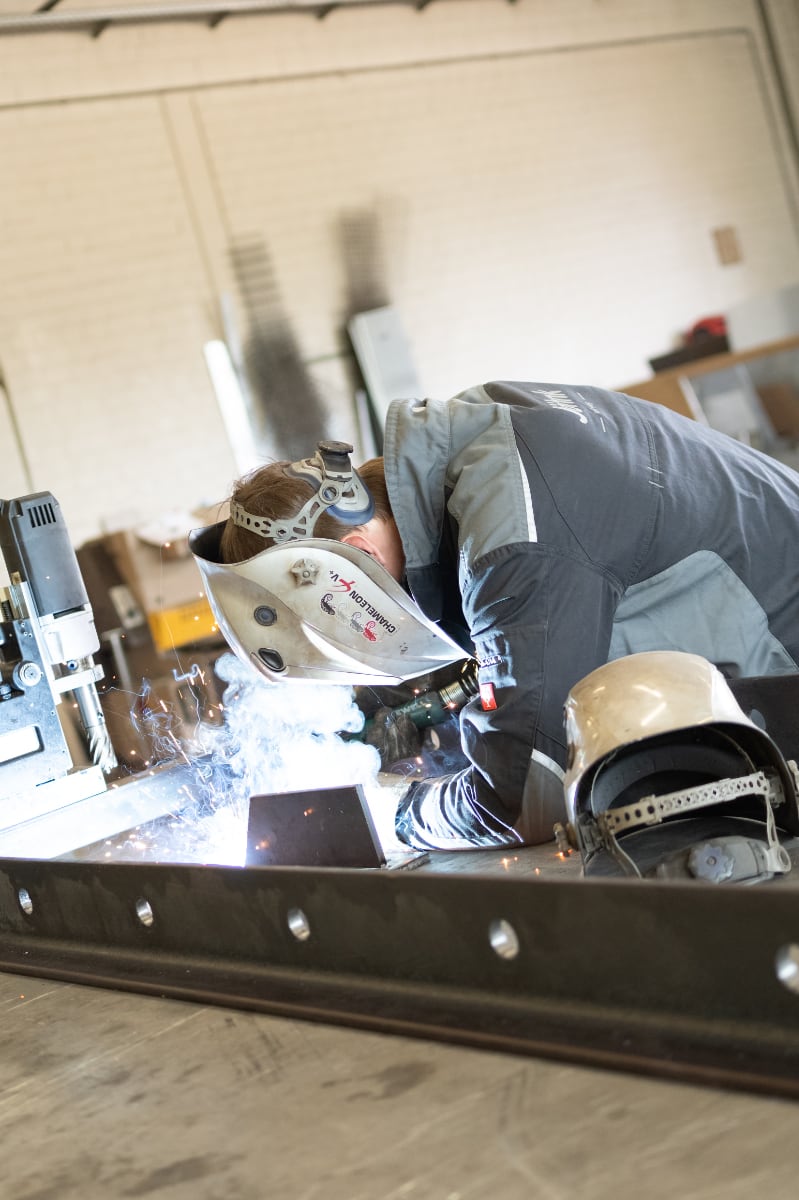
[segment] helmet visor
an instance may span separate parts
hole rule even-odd
[[[465,651],[428,620],[395,579],[368,554],[347,544],[324,539],[304,539],[274,545],[239,563],[221,563],[218,545],[225,522],[192,532],[189,540],[220,630],[233,650],[271,680],[289,679],[358,684],[397,684],[467,657]]]

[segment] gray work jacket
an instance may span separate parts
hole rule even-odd
[[[563,819],[564,703],[570,686],[605,661],[642,650],[671,649],[700,653],[729,676],[788,673],[799,663],[799,474],[724,435],[657,405],[598,388],[496,381],[467,391],[450,401],[395,401],[387,414],[384,454],[389,495],[406,556],[407,586],[425,614],[442,623],[461,610],[474,647],[484,698],[473,698],[461,713],[462,745],[472,765],[458,774],[413,784],[397,816],[397,834],[412,846],[440,848],[529,843],[550,839],[554,820]]]

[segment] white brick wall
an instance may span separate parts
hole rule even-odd
[[[518,1],[438,0],[422,12],[390,7],[334,13],[322,22],[307,16],[231,18],[214,30],[186,23],[111,29],[95,40],[77,33],[0,38],[0,153],[5,183],[0,192],[0,358],[36,487],[56,492],[77,542],[114,523],[222,496],[235,470],[202,359],[202,343],[220,332],[219,297],[236,289],[227,252],[236,238],[259,238],[270,253],[286,318],[344,436],[353,436],[352,409],[342,354],[347,278],[336,227],[348,213],[371,213],[381,234],[381,280],[404,320],[426,390],[441,396],[484,378],[517,376],[621,384],[647,373],[646,361],[693,319],[799,277],[795,173],[760,38],[755,5],[747,0]],[[799,13],[791,0],[771,0],[793,96],[799,92]],[[715,259],[710,230],[735,225],[744,251],[742,264],[722,268]],[[7,495],[23,476],[0,404]]]
[[[747,47],[731,36],[725,44],[661,44],[649,50],[644,80],[634,51],[615,49],[585,52],[576,65],[569,55],[487,62],[360,75],[346,80],[311,79],[204,93],[197,99],[232,230],[261,229],[272,247],[283,293],[309,355],[333,349],[337,330],[329,319],[342,305],[342,265],[336,258],[332,219],[337,212],[373,207],[383,223],[388,292],[404,314],[424,382],[438,394],[494,373],[620,381],[644,373],[646,353],[656,353],[680,323],[727,304],[765,277],[780,277],[791,226],[747,64]],[[729,222],[738,225],[747,255],[743,266],[724,271],[714,263],[710,229]],[[674,114],[655,100],[663,95],[679,95],[682,132],[674,145]],[[751,124],[744,161],[728,125],[737,132]],[[710,67],[719,92],[708,95],[706,72]]]
[[[207,308],[208,290],[157,99],[149,97],[0,111],[0,139],[5,176],[14,186],[0,189],[0,279],[0,358],[37,489],[50,489],[58,497],[76,540],[132,510],[175,507],[222,491],[234,472],[202,356],[202,343],[215,331]]]

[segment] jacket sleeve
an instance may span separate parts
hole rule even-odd
[[[461,712],[461,741],[471,766],[454,775],[412,783],[399,808],[396,821],[397,837],[415,848],[450,849],[531,844],[551,839],[553,823],[565,817],[562,782],[566,756],[562,709],[570,686],[607,659],[613,617],[619,593],[618,581],[585,560],[551,551],[539,543],[523,543],[493,550],[477,563],[463,590],[463,605],[478,659],[481,695],[473,698]]]

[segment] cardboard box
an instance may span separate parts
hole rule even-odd
[[[220,635],[206,598],[200,573],[189,548],[187,538],[190,529],[220,519],[217,510],[174,515],[137,529],[126,529],[107,535],[105,543],[117,569],[145,614],[156,646],[161,652],[212,636]]]
[[[185,554],[146,542],[133,530],[123,530],[107,536],[106,543],[119,573],[130,588],[143,610],[147,614],[193,602],[204,597],[202,580],[196,564],[186,544]]]
[[[777,434],[794,440],[799,438],[799,387],[791,382],[759,385],[757,389],[764,408]]]

